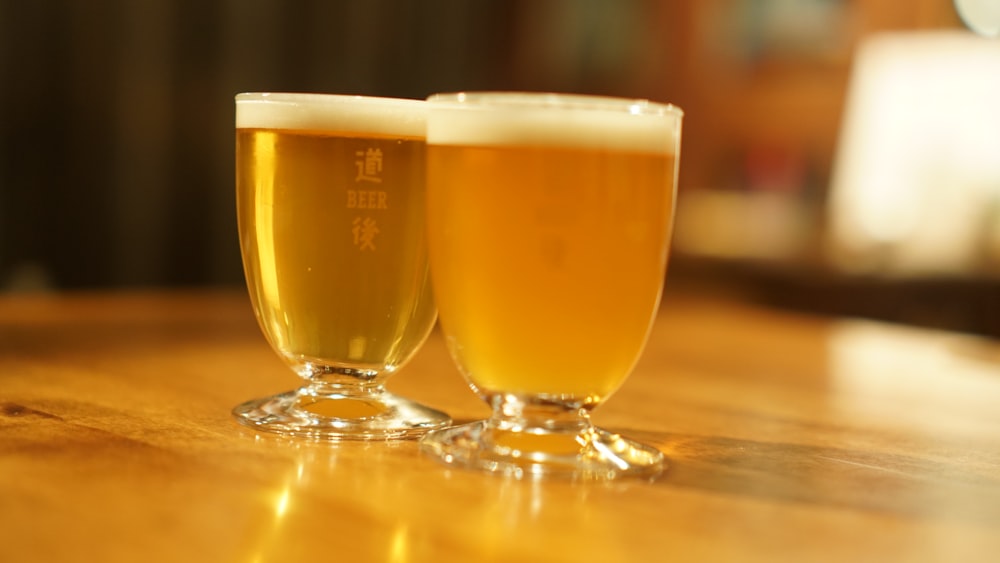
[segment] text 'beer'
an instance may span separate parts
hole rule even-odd
[[[417,349],[435,320],[435,310],[430,292],[424,223],[425,149],[422,115],[417,127],[392,115],[365,115],[365,106],[344,109],[259,106],[248,104],[237,112],[237,201],[240,237],[249,292],[263,330],[273,347],[295,366],[311,363],[391,370]]]

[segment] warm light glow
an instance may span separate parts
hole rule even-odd
[[[1000,419],[996,406],[996,379],[1000,369],[1000,355],[991,341],[973,336],[866,321],[843,321],[831,332],[828,350],[833,389],[837,407],[853,417],[877,412],[886,422],[912,429],[921,428],[931,435],[954,430],[972,431],[982,426],[983,420]],[[934,417],[929,417],[927,405],[937,405]],[[940,405],[955,404],[951,410]]]
[[[251,555],[250,561],[254,563],[273,560],[273,551],[280,548],[283,525],[287,525],[286,519],[292,504],[296,491],[300,490],[305,476],[305,465],[304,461],[299,461],[293,473],[289,473],[282,488],[274,494],[272,504],[274,516],[268,527],[259,531],[255,536],[254,551]],[[261,441],[258,435],[255,440]]]
[[[894,275],[966,273],[980,266],[981,247],[1000,206],[1000,42],[983,39],[968,32],[889,33],[867,40],[859,50],[852,78],[832,183],[830,209],[832,255],[838,266],[848,271],[866,271]]]
[[[984,36],[1000,37],[1000,3],[996,0],[955,0],[955,6],[962,19],[970,29]]]
[[[390,544],[389,561],[392,563],[404,563],[408,561],[409,547],[409,532],[408,527],[404,524],[398,524],[394,529]]]
[[[255,188],[254,196],[257,200],[255,207],[256,217],[257,239],[265,241],[273,240],[274,220],[274,209],[273,204],[274,188],[273,181],[274,173],[258,173],[258,184]],[[261,282],[265,302],[271,303],[277,302],[279,290],[277,276],[276,258],[273,252],[273,247],[265,244],[260,246]],[[276,135],[272,132],[263,132],[254,137],[255,144],[253,149],[258,166],[274,166],[276,157],[275,153]]]
[[[284,516],[288,508],[289,503],[290,499],[290,490],[286,489],[281,493],[276,503],[275,508],[276,518],[280,519]]]

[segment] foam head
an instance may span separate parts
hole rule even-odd
[[[676,154],[679,144],[683,112],[675,106],[640,100],[582,95],[491,92],[475,93],[438,94],[428,98],[427,142],[434,145],[459,145],[500,146],[507,145],[559,147],[672,154]]]
[[[236,128],[258,128],[319,131],[383,135],[420,138],[425,137],[426,119],[426,102],[419,100],[324,94],[279,93],[244,93],[236,95]]]

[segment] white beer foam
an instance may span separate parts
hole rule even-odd
[[[665,154],[676,154],[679,145],[683,112],[678,107],[646,101],[583,95],[508,93],[437,94],[428,99],[427,143],[434,145],[502,146],[507,145],[585,148]]]
[[[346,133],[375,134],[421,138],[425,137],[426,123],[426,102],[419,100],[326,94],[272,93],[243,93],[236,96],[236,128],[258,128],[341,132]]]

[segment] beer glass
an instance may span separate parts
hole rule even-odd
[[[306,383],[296,390],[241,404],[232,411],[238,421],[256,429],[317,438],[375,440],[410,437],[450,422],[447,415],[387,392],[384,381],[420,347],[437,318],[429,284],[425,226],[425,101],[314,94],[247,93],[236,96],[236,193],[239,237],[248,291],[260,328],[275,351]]]
[[[623,383],[640,355],[659,304],[673,219],[682,113],[678,108],[646,101],[575,95],[482,92],[434,95],[428,99],[428,226],[432,281],[442,329],[452,357],[473,390],[493,408],[489,419],[431,432],[421,440],[421,449],[452,464],[512,475],[560,475],[585,479],[659,473],[664,456],[656,449],[593,426],[588,414]]]

